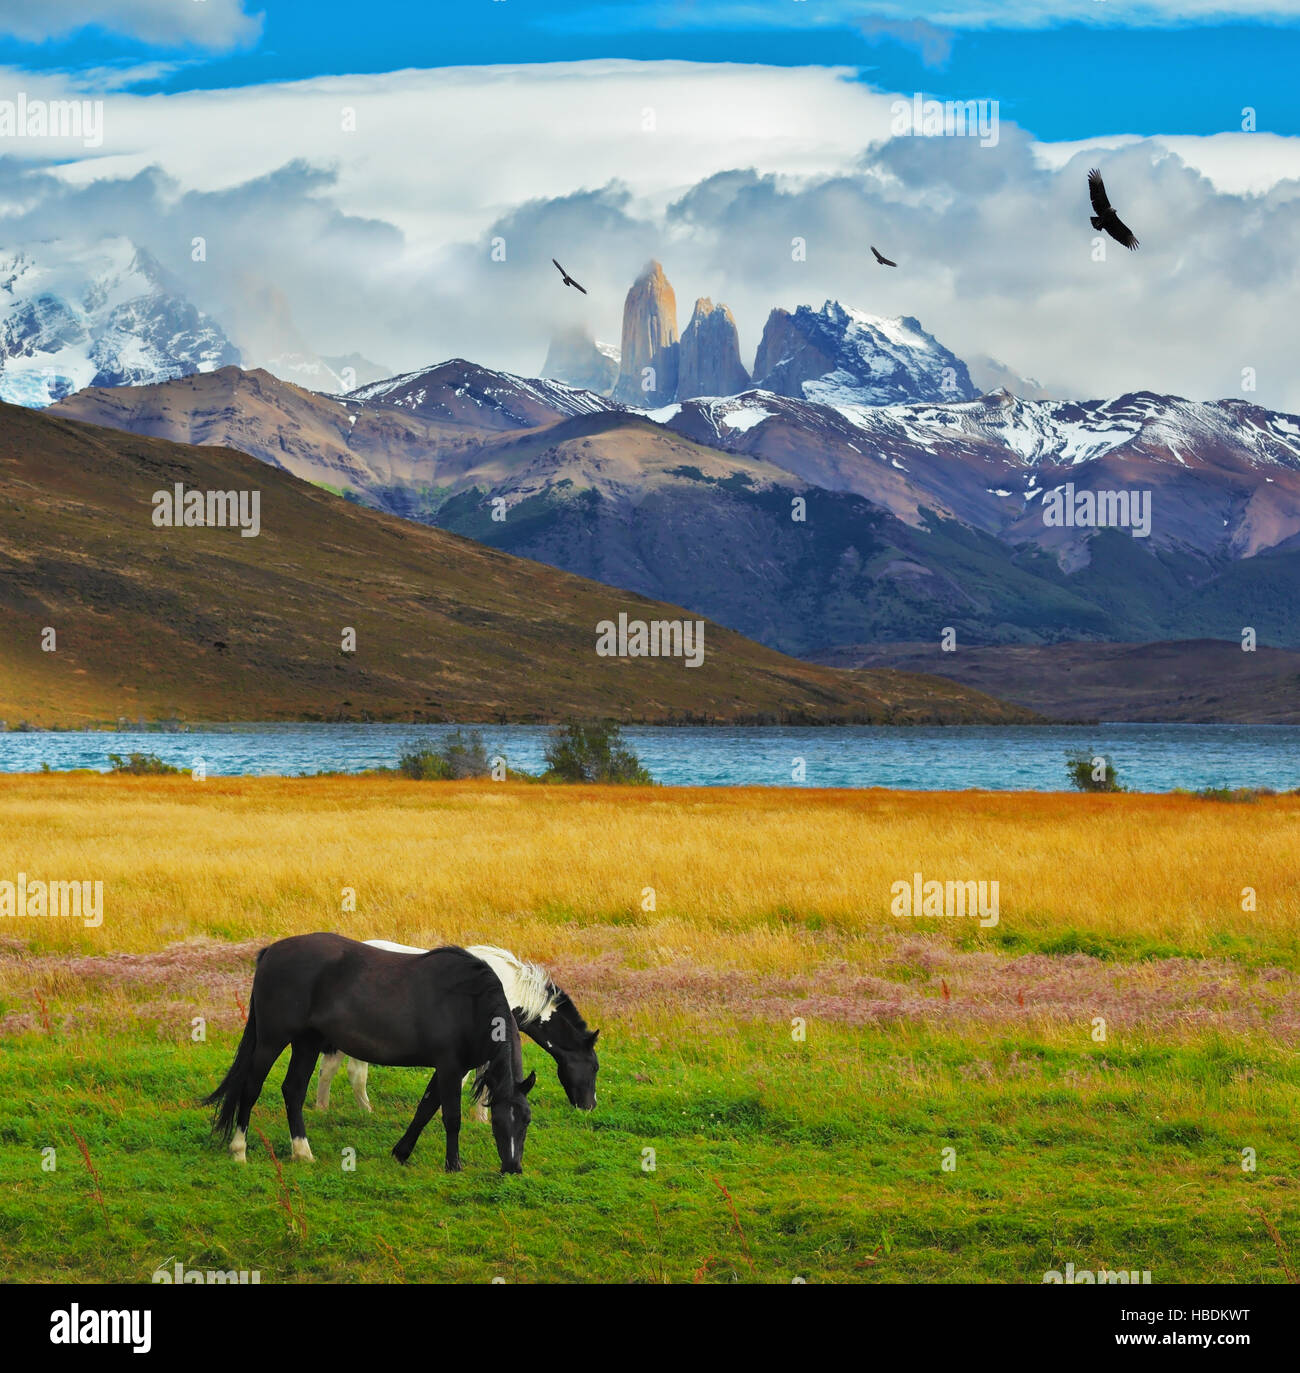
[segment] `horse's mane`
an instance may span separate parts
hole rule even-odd
[[[583,1034],[588,1034],[589,1030],[586,1022],[567,993],[557,989],[554,1005],[554,1010],[560,1017],[564,1021],[575,1030]]]
[[[467,946],[467,952],[487,963],[501,981],[512,1009],[518,1009],[522,1023],[530,1023],[535,1020],[547,1021],[567,998],[552,982],[546,969],[541,965],[523,961],[508,951],[496,946]]]

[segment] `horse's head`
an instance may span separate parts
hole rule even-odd
[[[536,1073],[532,1072],[523,1081],[515,1082],[508,1096],[504,1100],[493,1099],[491,1105],[491,1119],[493,1132],[501,1163],[501,1173],[521,1174],[525,1139],[531,1119],[531,1109],[527,1098],[536,1082]]]
[[[595,1046],[599,1031],[582,1032],[581,1041],[575,1048],[558,1048],[551,1051],[556,1060],[560,1081],[572,1106],[584,1110],[593,1110],[597,1102],[596,1087],[596,1078],[599,1067]]]
[[[571,999],[564,992],[556,991],[550,1014],[545,1018],[523,1023],[521,1028],[556,1060],[559,1078],[572,1106],[590,1111],[596,1104],[596,1080],[599,1064],[595,1048],[599,1032],[589,1030]]]

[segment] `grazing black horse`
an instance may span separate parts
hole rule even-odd
[[[312,1160],[303,1120],[303,1103],[318,1056],[326,1046],[380,1065],[435,1067],[411,1124],[392,1152],[401,1163],[407,1161],[424,1127],[441,1105],[446,1135],[446,1170],[459,1172],[460,1085],[467,1070],[486,1065],[474,1092],[487,1095],[502,1173],[521,1173],[524,1142],[531,1115],[527,1097],[535,1082],[535,1072],[523,1081],[519,1033],[500,981],[488,965],[461,948],[441,947],[415,957],[379,950],[335,934],[319,933],[287,938],[259,951],[245,1030],[229,1072],[203,1104],[218,1106],[214,1128],[227,1140],[234,1160],[246,1161],[246,1135],[251,1111],[271,1067],[287,1045],[293,1048],[282,1088],[294,1158]]]
[[[596,1080],[599,1064],[595,1048],[600,1031],[590,1030],[569,995],[556,986],[543,966],[522,960],[503,948],[487,945],[471,945],[465,950],[489,965],[500,979],[520,1030],[540,1044],[556,1060],[559,1078],[571,1104],[581,1110],[593,1110],[596,1104]],[[322,1111],[328,1108],[331,1082],[345,1055],[331,1046],[324,1050],[315,1106]],[[372,1110],[367,1090],[368,1065],[354,1056],[348,1066],[348,1076],[358,1103],[367,1111]],[[429,950],[384,940],[367,940],[369,946],[407,955],[421,955]],[[487,1120],[486,1111],[479,1107],[480,1118]]]

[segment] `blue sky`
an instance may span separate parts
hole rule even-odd
[[[173,68],[158,79],[132,83],[140,92],[212,89],[346,73],[378,73],[404,68],[579,60],[604,57],[859,67],[864,81],[888,90],[920,90],[943,99],[997,98],[1004,114],[1040,140],[1071,140],[1110,134],[1209,134],[1238,127],[1242,106],[1256,108],[1261,130],[1300,135],[1300,102],[1294,98],[1295,71],[1300,70],[1300,22],[1257,19],[1128,26],[1125,6],[1100,0],[1092,9],[1107,16],[1106,24],[1057,23],[1015,28],[987,22],[912,34],[865,32],[875,11],[886,13],[898,6],[773,0],[766,4],[595,4],[590,0],[463,0],[455,5],[388,0],[273,0],[259,11],[260,37],[225,52],[145,40],[91,25],[50,42],[0,37],[0,64],[39,72],[166,61]],[[1223,8],[1246,14],[1253,6],[1225,0]]]

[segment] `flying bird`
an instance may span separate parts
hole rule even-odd
[[[577,281],[570,277],[562,266],[553,257],[552,261],[562,275],[564,285],[574,287],[584,294],[587,294],[586,290]]]
[[[874,245],[870,245],[873,254],[878,264],[890,267],[896,267],[897,263],[885,257],[876,249]]]
[[[1123,246],[1131,250],[1137,250],[1139,242],[1132,232],[1120,219],[1109,201],[1100,172],[1094,168],[1088,172],[1089,191],[1092,205],[1095,212],[1090,221],[1094,228],[1103,230]]]

